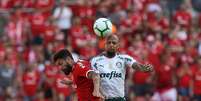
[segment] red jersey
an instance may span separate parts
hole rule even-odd
[[[78,101],[96,101],[97,98],[93,96],[92,95],[93,90],[94,86],[93,88],[93,83],[92,79],[88,79],[87,76],[88,72],[92,71],[92,69],[90,67],[90,63],[87,61],[82,60],[78,60],[78,62],[76,62],[73,68],[72,75],[73,73],[73,80],[77,87],[76,90],[78,97]]]
[[[43,36],[45,45],[46,45],[51,42],[53,42],[54,39],[55,41],[55,35],[56,37],[55,32],[55,26],[47,26],[44,32]]]
[[[36,71],[34,70],[30,72],[25,72],[23,75],[22,79],[23,83],[22,81],[23,85],[23,88],[26,95],[30,96],[34,96],[36,93],[39,83],[40,74]]]
[[[45,24],[46,20],[45,16],[41,13],[39,12],[35,12],[37,13],[33,13],[33,14],[29,16],[29,19],[31,23],[31,29],[33,36],[39,36],[42,34],[40,33],[44,33],[46,31],[46,27],[47,27]]]
[[[70,87],[66,85],[61,83],[61,80],[64,79],[70,79],[66,77],[66,76],[59,73],[57,75],[56,73],[55,79],[56,79],[54,83],[54,86],[56,93],[61,94],[63,94],[65,96],[70,96],[71,92],[71,91]]]
[[[194,94],[200,95],[201,93],[201,70],[197,69],[199,68],[197,67],[194,72],[193,75],[194,73],[193,81],[194,79],[194,86],[193,84],[194,87],[193,92],[194,90]]]
[[[45,8],[47,10],[43,11],[43,15],[45,18],[46,20],[50,15],[51,17],[51,10],[53,9],[54,3],[55,0],[36,0],[35,8],[40,9],[41,10]]]
[[[191,14],[186,11],[177,11],[175,15],[174,16],[174,20],[175,22],[183,25],[184,26],[188,28],[191,24],[191,20],[192,18]]]
[[[13,2],[10,0],[1,0],[0,3],[0,8],[6,10],[8,10],[13,7]]]
[[[47,80],[45,82],[45,87],[53,87],[53,81],[54,81],[59,69],[58,68],[58,67],[50,65],[46,65],[45,68],[44,72],[46,77],[47,77]],[[48,83],[48,81],[49,81],[49,82]]]
[[[162,92],[167,90],[168,89],[173,87],[172,83],[172,79],[173,73],[172,67],[171,67],[167,65],[162,65],[158,68],[156,68],[157,82],[157,88],[159,92]]]
[[[133,83],[138,84],[146,84],[147,83],[147,79],[150,77],[150,73],[139,71],[135,71],[133,75]]]
[[[191,70],[186,71],[182,70],[186,67],[180,67],[179,69],[178,67],[177,74],[180,75],[178,74],[182,72],[183,74],[179,79],[178,81],[179,85],[177,86],[181,87],[188,88],[190,87],[191,75],[190,73],[187,73],[191,71]],[[184,72],[186,73],[183,73]]]

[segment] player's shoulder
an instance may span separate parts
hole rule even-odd
[[[127,54],[121,53],[117,53],[117,57],[120,58],[121,58],[132,57]]]
[[[98,54],[98,55],[91,58],[91,62],[94,61],[99,61],[104,59],[103,55],[104,57],[104,53],[100,53],[102,54]]]
[[[135,60],[133,57],[127,54],[119,53],[117,53],[117,58],[122,60],[125,61],[130,61]]]
[[[77,66],[83,66],[91,64],[88,62],[90,61],[80,59],[78,59],[78,61],[74,64]]]

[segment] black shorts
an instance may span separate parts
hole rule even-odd
[[[193,100],[197,101],[201,101],[201,95],[194,95]]]
[[[124,97],[113,97],[115,98],[105,99],[105,101],[126,101],[126,98]]]

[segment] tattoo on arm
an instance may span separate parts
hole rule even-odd
[[[141,64],[139,64],[135,62],[135,63],[132,64],[132,68],[136,70],[140,70]]]
[[[133,63],[132,68],[136,70],[139,70],[144,72],[148,72],[153,71],[153,66],[150,64],[143,64],[137,63]]]

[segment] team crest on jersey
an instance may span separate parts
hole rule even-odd
[[[117,62],[116,65],[116,67],[121,68],[122,68],[122,63],[121,62]]]
[[[99,61],[103,60],[103,58],[99,58],[95,61]]]
[[[126,58],[124,59],[128,62],[129,62],[133,61],[129,58]]]
[[[124,58],[120,56],[117,57],[122,60],[124,59]]]

